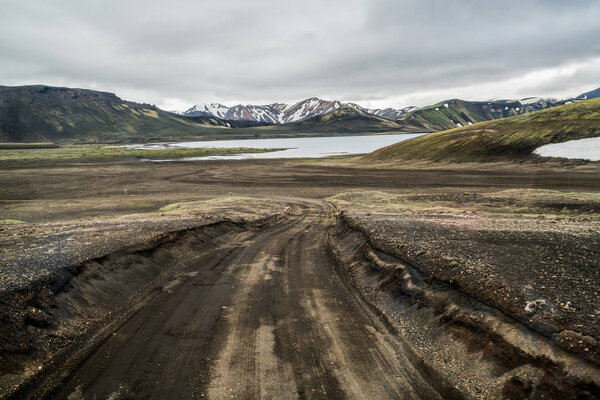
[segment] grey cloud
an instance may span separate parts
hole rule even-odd
[[[524,1],[371,0],[282,2],[277,0],[237,1],[177,1],[159,4],[138,0],[118,2],[64,0],[56,2],[6,0],[0,3],[0,13],[6,21],[0,24],[0,84],[40,83],[88,86],[114,91],[123,97],[160,104],[167,98],[187,101],[260,102],[291,101],[315,95],[354,100],[385,101],[415,93],[454,90],[453,96],[470,98],[472,85],[509,80],[534,71],[576,62],[584,63],[600,56],[600,4],[596,1]],[[571,76],[563,82],[546,82],[529,88],[541,91],[530,95],[551,94],[552,90],[566,91],[565,85],[600,87],[600,72],[584,71]],[[509,97],[523,89],[506,87],[503,93],[489,93],[489,97]]]

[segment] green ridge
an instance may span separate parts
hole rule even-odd
[[[533,113],[521,115],[500,120],[485,122],[470,126],[432,133],[383,148],[364,157],[364,161],[389,161],[407,159],[419,159],[461,161],[488,161],[509,158],[530,156],[536,148],[549,143],[558,143],[570,140],[600,136],[600,98],[556,107]]]

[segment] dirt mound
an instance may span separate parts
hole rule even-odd
[[[600,370],[596,364],[586,361],[569,351],[562,350],[552,341],[492,307],[467,294],[454,285],[434,278],[424,273],[423,269],[385,253],[375,247],[369,238],[341,215],[331,236],[330,244],[334,259],[338,260],[338,266],[348,277],[358,292],[380,312],[381,317],[397,328],[414,357],[414,364],[422,366],[426,373],[436,376],[438,381],[446,387],[460,387],[460,391],[476,397],[491,398],[505,397],[510,398],[554,398],[560,394],[561,398],[600,398]]]
[[[179,279],[178,272],[203,254],[227,240],[228,235],[249,228],[241,224],[221,222],[198,228],[173,232],[157,236],[153,240],[63,269],[23,289],[2,293],[0,300],[0,366],[2,392],[8,394],[10,388],[25,382],[34,375],[52,374],[54,367],[67,360],[64,350],[69,349],[68,359],[73,363],[74,354],[86,352],[108,332],[122,321],[136,309],[140,301],[149,297],[163,286],[168,288],[167,282]]]

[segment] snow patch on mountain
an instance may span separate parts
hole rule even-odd
[[[239,120],[248,120],[276,124],[282,124],[301,121],[315,116],[329,113],[343,106],[351,106],[367,113],[393,120],[406,113],[418,108],[413,106],[400,109],[389,108],[381,109],[369,109],[354,103],[343,103],[339,101],[329,101],[314,97],[293,104],[277,103],[265,105],[237,105],[232,107],[228,107],[219,103],[203,103],[195,105],[181,114],[185,116],[213,116],[224,119]]]
[[[201,103],[194,106],[182,113],[182,115],[191,116],[214,116],[220,118],[224,118],[229,108],[219,103]]]
[[[519,102],[523,105],[544,104],[553,104],[559,102],[559,100],[554,98],[549,98],[531,97],[527,97],[529,98],[524,98],[519,100]]]
[[[392,120],[404,119],[406,114],[417,110],[420,108],[412,106],[399,109],[392,108],[372,109],[361,106],[355,103],[345,103],[338,101],[325,100],[313,97],[293,104],[277,103],[262,105],[237,105],[229,107],[219,103],[205,103],[198,104],[180,114],[187,116],[214,116],[222,119],[237,120],[247,120],[273,124],[283,124],[301,121],[315,116],[329,113],[343,106],[349,106],[370,114]],[[497,113],[514,112],[518,114],[532,112],[559,105],[564,104],[566,100],[560,100],[553,98],[529,97],[518,100],[487,100],[488,112]],[[449,100],[448,102],[440,103],[434,109],[439,112],[443,108],[449,108],[450,104],[454,104],[456,100]],[[576,101],[591,97],[587,94],[600,95],[600,89],[569,100]],[[473,105],[482,104],[478,102],[472,102]]]

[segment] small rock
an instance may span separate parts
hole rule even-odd
[[[538,300],[527,302],[527,303],[524,309],[530,314],[534,314],[541,309],[545,307],[547,303],[546,300],[542,299],[536,299]]]

